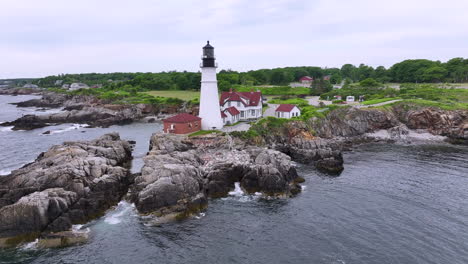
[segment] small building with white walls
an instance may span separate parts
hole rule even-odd
[[[301,111],[300,110],[296,105],[288,104],[280,104],[275,111],[275,116],[278,118],[287,118],[298,117],[301,115]]]
[[[355,97],[353,96],[347,96],[346,98],[346,102],[355,102]]]
[[[226,125],[234,124],[240,121],[240,113],[238,109],[236,107],[232,106],[228,108],[227,108],[220,112],[223,120],[223,124]]]
[[[218,90],[216,74],[217,63],[215,62],[214,47],[210,45],[209,41],[207,41],[207,44],[203,47],[203,51],[201,67],[201,81],[200,104],[199,116],[202,120],[202,129],[204,130],[221,129],[223,126],[223,121],[221,116]]]

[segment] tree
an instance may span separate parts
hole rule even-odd
[[[349,78],[354,81],[358,80],[357,79],[356,74],[356,68],[354,65],[350,64],[346,64],[342,66],[340,71],[343,78]]]
[[[340,74],[337,73],[333,74],[330,78],[330,82],[333,84],[340,84],[342,82],[342,78]]]
[[[430,82],[439,82],[444,79],[448,72],[445,68],[438,66],[434,66],[424,70],[424,73],[422,74],[423,78],[423,81]]]
[[[311,95],[315,95],[318,96],[324,93],[331,91],[333,88],[333,87],[330,83],[330,82],[321,78],[320,79],[316,79],[312,84],[311,91],[310,90]]]
[[[380,87],[381,85],[382,84],[378,82],[374,79],[372,78],[368,78],[359,82],[359,85],[363,87]]]

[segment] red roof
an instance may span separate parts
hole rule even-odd
[[[182,113],[177,115],[176,115],[163,120],[163,122],[182,123],[184,123],[196,121],[200,121],[201,119],[200,117],[194,116],[190,114],[186,113]]]
[[[297,106],[290,104],[283,104],[279,105],[277,109],[274,111],[279,112],[290,112]]]
[[[300,78],[299,81],[311,81],[314,79],[312,77],[308,76],[304,76]]]
[[[222,118],[226,118],[227,116],[222,110],[221,112],[221,116]]]
[[[220,104],[223,105],[226,100],[229,101],[241,101],[244,105],[248,106],[257,106],[260,101],[261,101],[262,97],[262,96],[261,92],[222,92],[220,100]],[[250,100],[248,105],[246,105],[242,99],[246,100]]]
[[[227,111],[232,115],[230,116],[234,116],[240,114],[240,113],[236,107],[232,106],[233,107],[230,107],[224,110]]]

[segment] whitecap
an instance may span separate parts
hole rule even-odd
[[[33,250],[37,248],[37,245],[39,241],[39,239],[35,239],[35,241],[27,243],[24,244],[20,246],[20,249],[23,250]]]
[[[12,170],[5,169],[1,169],[3,170],[0,170],[0,176],[10,175],[8,174],[10,174]]]
[[[65,132],[78,129],[89,127],[89,125],[87,124],[72,124],[71,126],[66,128],[55,130],[50,131],[50,134],[64,133]]]
[[[202,212],[194,216],[196,219],[200,219],[206,215],[206,213]]]
[[[110,212],[105,216],[104,221],[105,222],[109,224],[114,225],[118,224],[122,222],[122,216],[127,215],[130,211],[134,210],[135,206],[134,204],[129,204],[128,202],[122,201],[118,203],[117,207],[114,211]]]
[[[12,130],[14,126],[8,126],[6,127],[0,127],[0,132],[7,132],[12,131]]]
[[[234,190],[229,192],[228,195],[233,196],[241,196],[245,195],[245,194],[241,187],[240,186],[240,182],[235,182],[235,188]]]

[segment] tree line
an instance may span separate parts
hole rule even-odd
[[[221,70],[218,75],[218,85],[221,90],[227,90],[236,85],[287,85],[292,82],[297,82],[302,76],[309,76],[314,78],[319,86],[324,76],[329,76],[331,85],[346,82],[358,82],[371,78],[381,83],[393,82],[402,83],[442,82],[457,83],[468,82],[468,59],[462,58],[454,58],[446,62],[435,61],[423,59],[407,60],[397,63],[387,69],[383,66],[374,67],[363,64],[356,66],[349,64],[345,64],[340,68],[302,67],[290,67],[254,70],[245,72],[241,72],[230,70]],[[170,71],[171,72],[147,73],[106,73],[64,74],[37,79],[33,82],[43,87],[56,87],[66,83],[81,82],[90,85],[100,84],[112,90],[132,86],[138,91],[155,90],[196,90],[200,89],[201,72],[184,72]]]

